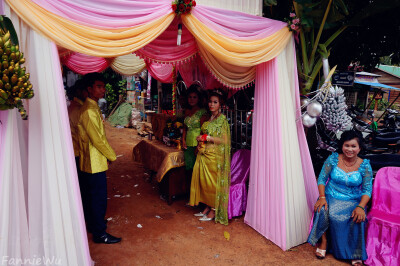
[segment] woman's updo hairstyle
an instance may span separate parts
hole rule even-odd
[[[194,93],[197,95],[198,99],[198,105],[201,109],[203,106],[203,97],[202,88],[199,84],[195,83],[191,84],[193,85],[190,85],[186,92],[186,97],[185,108],[189,108],[190,110],[190,106],[188,102],[188,98],[190,94]]]
[[[221,107],[224,105],[225,105],[226,99],[226,94],[222,89],[218,88],[216,89],[214,89],[209,92],[208,99],[209,99],[213,96],[215,96],[219,98],[219,100]]]
[[[360,154],[365,148],[363,138],[361,133],[357,131],[353,130],[347,130],[342,133],[340,139],[338,143],[338,147],[337,151],[339,154],[343,153],[342,149],[344,142],[354,139],[356,139],[360,147]]]

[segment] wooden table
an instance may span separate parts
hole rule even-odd
[[[159,183],[160,187],[160,191],[167,199],[168,204],[172,204],[172,198],[175,196],[189,194],[190,180],[187,180],[185,173],[184,152],[174,147],[169,147],[157,140],[141,140],[133,149],[132,157],[134,161],[141,163],[148,169],[154,172],[156,172],[155,177]]]

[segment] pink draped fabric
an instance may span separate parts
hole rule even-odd
[[[182,23],[182,38],[180,47],[177,44],[177,35],[179,20],[175,19],[166,30],[159,36],[153,41],[149,44],[135,52],[138,56],[142,57],[146,61],[151,61],[169,63],[175,63],[187,62],[196,54],[198,50],[195,39],[192,35]]]
[[[200,82],[201,86],[205,89],[211,89],[218,88],[224,86],[218,82],[208,69],[202,60],[200,56],[196,56],[193,60],[184,64],[180,64],[178,67],[178,70],[183,80],[188,87],[196,81]]]
[[[284,185],[284,176],[282,147],[281,116],[279,112],[279,85],[277,75],[277,67],[276,58],[268,62],[257,65],[254,102],[254,112],[251,156],[253,160],[251,159],[248,201],[247,209],[244,221],[264,236],[271,240],[284,250],[286,246],[285,196]]]
[[[191,12],[194,16],[207,26],[216,32],[225,36],[238,40],[252,40],[264,38],[287,26],[287,23],[266,18],[247,14],[240,12],[221,9],[217,8],[198,5]]]
[[[368,265],[400,265],[400,167],[386,167],[379,170],[375,178],[372,196],[372,208],[368,215],[367,233],[366,240],[366,248],[368,256],[368,260],[364,262]]]
[[[172,64],[162,64],[151,62],[150,62],[146,64],[147,68],[147,69],[152,77],[159,81],[163,83],[172,83],[173,81],[173,70],[174,68]]]
[[[69,54],[61,57],[61,63],[65,65],[70,69],[76,73],[83,75],[94,72],[101,72],[106,69],[109,65],[110,61],[104,58],[91,56],[79,53],[73,52]]]
[[[142,25],[159,18],[171,12],[171,0],[128,0],[130,1],[122,0],[56,0],[27,0],[34,2],[41,7],[62,17],[70,19],[80,24],[100,28],[124,28]]]

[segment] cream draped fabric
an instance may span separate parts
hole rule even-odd
[[[122,75],[129,76],[134,75],[143,71],[146,67],[145,61],[139,57],[134,54],[128,54],[126,55],[120,56],[114,59],[110,66],[114,71]]]

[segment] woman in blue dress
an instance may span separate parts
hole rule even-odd
[[[362,265],[362,261],[367,259],[365,244],[365,231],[366,213],[365,208],[370,198],[372,190],[372,179],[373,175],[369,160],[359,158],[358,155],[362,147],[362,137],[354,130],[343,132],[339,144],[338,153],[334,153],[328,157],[324,164],[318,179],[319,198],[314,207],[315,211],[313,221],[313,225],[307,241],[314,246],[320,241],[320,245],[317,249],[316,254],[317,258],[321,259],[325,258],[327,247],[336,259],[352,260],[352,265]]]

